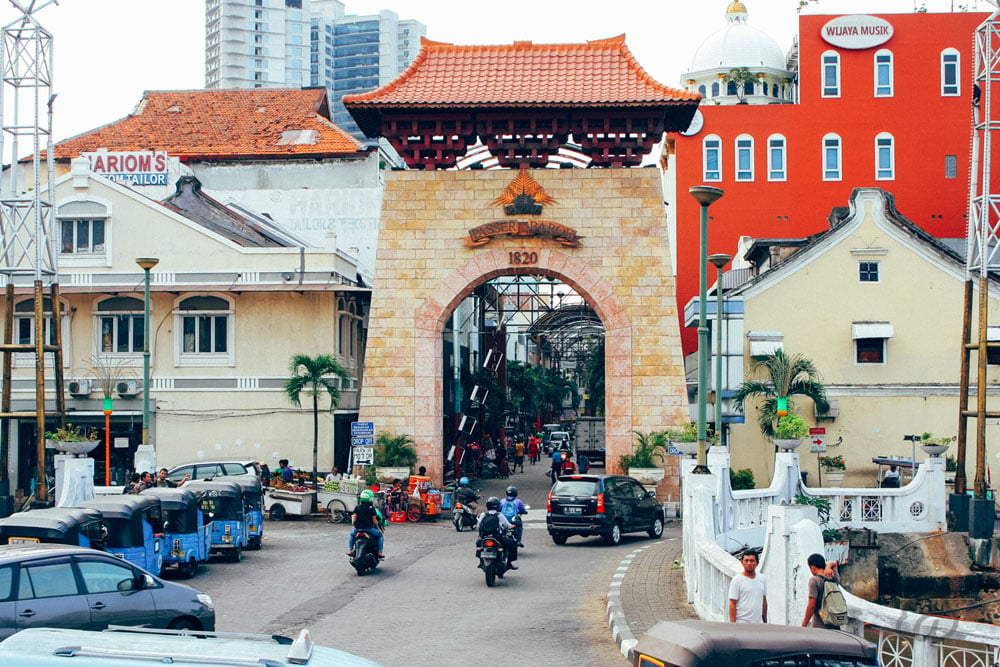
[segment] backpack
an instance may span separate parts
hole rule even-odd
[[[487,535],[497,536],[500,531],[500,523],[497,514],[490,514],[488,511],[483,517],[479,523],[479,533],[480,537],[489,536]]]
[[[501,504],[501,512],[509,521],[513,521],[518,514],[516,502],[506,499]]]
[[[834,581],[824,579],[822,601],[818,614],[820,618],[825,624],[840,627],[844,626],[848,621],[848,610],[846,600],[838,584]]]

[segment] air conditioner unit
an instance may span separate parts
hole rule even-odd
[[[839,415],[839,401],[835,399],[828,400],[829,408],[827,412],[819,412],[817,407],[814,403],[814,414],[817,419],[836,419]]]
[[[137,395],[139,391],[138,383],[134,380],[130,380],[126,381],[120,381],[116,383],[116,392],[121,398],[133,397]]]
[[[79,397],[87,397],[91,392],[91,384],[90,380],[70,380],[67,384],[67,390],[69,394]]]

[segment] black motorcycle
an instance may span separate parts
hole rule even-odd
[[[500,539],[492,535],[480,538],[477,548],[477,555],[479,559],[479,568],[483,570],[487,587],[493,587],[497,578],[502,578],[507,570],[511,569],[508,559],[508,553]]]
[[[465,528],[475,529],[478,524],[478,518],[470,507],[461,502],[456,502],[453,512],[453,523],[457,532],[461,532]]]
[[[350,557],[350,563],[356,570],[358,575],[362,576],[370,572],[374,572],[379,563],[378,548],[378,541],[366,532],[360,532],[356,535],[354,548]]]

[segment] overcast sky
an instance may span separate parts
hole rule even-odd
[[[204,86],[204,0],[61,0],[38,11],[37,18],[54,38],[53,89],[58,96],[54,108],[53,133],[58,141],[129,115],[145,90],[196,89]],[[676,86],[703,38],[724,26],[724,14],[730,0],[436,0],[346,0],[347,13],[363,15],[390,8],[401,17],[423,21],[430,39],[461,44],[502,44],[520,40],[551,43],[584,41],[626,34],[626,42],[641,65],[659,82]],[[977,0],[818,0],[802,11],[813,13],[870,13],[911,12],[923,4],[931,11],[948,11],[965,5],[976,9]],[[751,25],[775,37],[782,49],[788,49],[796,29],[798,0],[745,0]],[[0,24],[6,26],[21,16],[9,0],[0,0]],[[984,0],[978,0],[979,10],[988,11],[992,6]],[[48,0],[34,0],[36,6]],[[17,0],[28,5],[32,0]]]

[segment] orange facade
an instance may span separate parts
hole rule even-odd
[[[832,208],[846,206],[855,187],[880,187],[894,194],[899,212],[939,239],[966,237],[972,110],[972,48],[974,31],[989,15],[979,13],[913,14],[877,15],[891,27],[891,37],[883,43],[865,48],[848,48],[829,43],[823,36],[833,16],[801,16],[799,22],[799,104],[717,106],[710,102],[699,107],[705,122],[697,135],[676,137],[676,152],[669,168],[677,170],[677,285],[679,313],[698,292],[699,209],[687,188],[705,183],[725,190],[725,195],[710,207],[708,253],[735,253],[740,236],[759,238],[800,238],[826,229]],[[697,330],[681,328],[685,354],[697,349]]]

